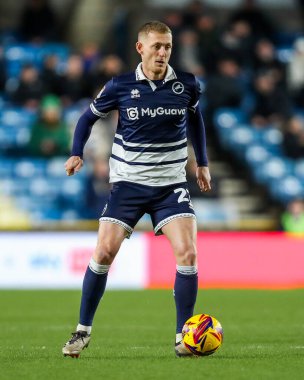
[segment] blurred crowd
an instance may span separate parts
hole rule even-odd
[[[282,42],[282,25],[273,22],[270,16],[254,0],[244,0],[240,6],[232,10],[226,20],[220,24],[210,11],[203,1],[195,0],[190,2],[183,8],[165,10],[162,20],[173,30],[174,46],[171,63],[174,68],[191,72],[199,78],[203,91],[201,102],[208,134],[211,139],[216,139],[213,123],[214,112],[220,107],[235,107],[244,111],[253,128],[261,129],[276,126],[283,134],[283,144],[286,155],[295,160],[304,158],[304,38],[297,30],[288,41],[291,53],[287,58],[279,53],[278,46],[286,43],[286,39]],[[110,78],[132,68],[117,49],[104,53],[103,47],[89,41],[77,50],[71,49],[68,56],[65,60],[55,53],[46,55],[40,67],[30,62],[23,62],[21,69],[17,76],[11,77],[7,71],[4,50],[0,47],[0,94],[6,104],[25,108],[37,113],[38,116],[31,130],[31,137],[24,153],[36,157],[68,156],[73,129],[77,118],[68,119],[66,110],[78,109],[77,117]],[[47,0],[29,0],[22,13],[18,29],[15,34],[17,42],[38,45],[62,41],[62,36],[56,14]],[[108,174],[107,161],[117,119],[115,112],[107,121],[98,122],[93,129],[93,133],[86,149],[86,157],[91,166],[89,204],[93,205],[108,188],[107,181]],[[190,157],[188,171],[190,184],[195,192],[195,174],[193,168],[193,158]],[[216,187],[212,196],[217,196]]]

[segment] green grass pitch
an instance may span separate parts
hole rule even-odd
[[[0,291],[0,380],[26,379],[34,380],[63,379],[124,379],[128,380],[183,379],[191,380],[200,379],[243,380],[303,379],[304,367],[304,290],[281,291],[229,290],[200,290],[195,311],[211,314],[221,322],[224,329],[224,343],[220,350],[212,356],[200,358],[176,358],[173,351],[175,317],[172,290],[114,291],[106,292],[96,316],[90,347],[83,352],[78,360],[62,356],[61,348],[75,327],[77,321],[80,291]]]

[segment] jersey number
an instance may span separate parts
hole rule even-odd
[[[180,193],[179,197],[178,198],[178,203],[185,202],[190,202],[189,193],[188,188],[187,190],[183,188],[178,188],[174,190],[174,193]]]

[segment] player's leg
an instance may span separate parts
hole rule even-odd
[[[166,235],[170,242],[176,261],[176,275],[174,287],[174,294],[176,309],[176,344],[175,351],[178,356],[190,355],[185,347],[181,344],[182,336],[182,328],[187,319],[192,316],[196,300],[198,287],[197,262],[196,240],[197,232],[196,222],[194,218],[188,217],[179,217],[174,219],[162,227],[162,232]]]
[[[124,238],[131,235],[134,227],[144,212],[140,205],[145,202],[147,196],[141,186],[126,182],[118,182],[113,185],[108,202],[101,215],[97,246],[88,266],[84,279],[83,284],[79,323],[77,329],[72,338],[63,348],[63,354],[71,356],[78,356],[82,349],[86,347],[90,339],[90,334],[94,316],[101,298],[105,290],[109,268],[115,257],[119,249]]]
[[[79,321],[75,333],[73,333],[72,339],[67,342],[63,348],[63,354],[74,357],[78,357],[81,351],[89,345],[91,330],[94,316],[100,301],[104,293],[106,287],[108,272],[113,261],[122,243],[128,232],[120,225],[109,222],[100,222],[97,245],[86,271],[83,282]]]
[[[111,265],[123,241],[127,234],[127,231],[120,225],[109,222],[101,222],[99,228],[97,245],[86,271],[83,283],[79,324],[76,330],[81,330],[90,333],[94,316],[99,303],[105,291],[108,273]]]

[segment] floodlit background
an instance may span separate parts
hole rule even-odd
[[[304,2],[300,0],[228,1],[148,0],[144,1],[94,0],[22,0],[0,2],[0,287],[79,287],[88,260],[94,248],[99,216],[107,199],[108,190],[108,160],[118,115],[113,112],[106,121],[97,122],[85,150],[85,166],[77,176],[66,177],[64,167],[71,145],[73,132],[77,121],[92,99],[112,76],[134,69],[140,60],[134,48],[138,26],[152,19],[162,20],[170,26],[174,35],[174,49],[170,63],[176,68],[192,72],[199,78],[203,90],[201,104],[206,126],[213,191],[207,195],[199,193],[195,178],[195,158],[189,145],[188,179],[200,231],[199,256],[203,266],[210,268],[216,260],[216,270],[201,273],[201,286],[230,287],[298,287],[304,285],[304,277],[297,269],[303,267],[304,193]],[[170,287],[165,277],[155,278],[155,269],[160,261],[172,264],[166,241],[145,232],[152,229],[147,215],[139,222],[137,232],[129,242],[124,243],[121,254],[111,272],[109,285],[117,288]],[[132,279],[125,275],[129,255],[135,252],[137,265]],[[226,269],[228,265],[235,269],[227,279]],[[285,236],[281,231],[296,233],[296,237]],[[157,262],[155,252],[164,252]],[[245,268],[243,276],[238,276],[238,271]]]

